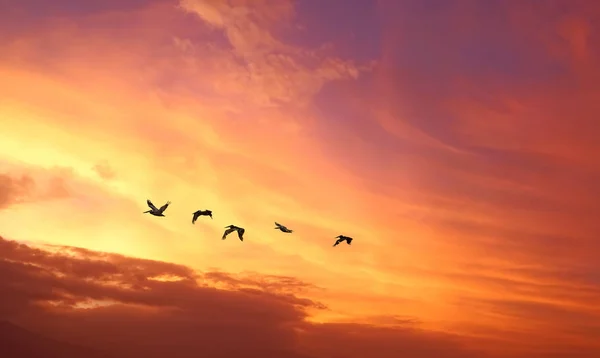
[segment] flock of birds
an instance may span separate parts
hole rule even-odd
[[[164,213],[170,204],[170,202],[168,202],[159,208],[158,208],[149,200],[147,200],[147,205],[149,206],[150,210],[144,212],[155,216],[164,217]],[[222,240],[225,240],[228,235],[236,230],[239,240],[243,242],[243,236],[245,232],[244,228],[234,225],[229,225],[224,228],[227,229],[223,232]],[[196,210],[192,215],[192,225],[196,222],[200,216],[207,216],[212,219],[212,210]],[[354,238],[343,235],[336,236],[336,240],[333,246],[334,247],[345,241],[349,246]],[[274,229],[282,231],[284,233],[292,233],[293,231],[285,226],[275,222],[275,227]]]

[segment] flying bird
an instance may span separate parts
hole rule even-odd
[[[237,231],[240,241],[243,241],[243,235],[245,231],[245,229],[234,225],[230,225],[225,227],[226,229],[222,237],[222,240],[225,240],[227,235],[228,235],[234,231]]]
[[[347,236],[341,235],[340,235],[336,237],[337,239],[333,246],[334,247],[338,245],[344,241],[346,241],[348,245],[350,245],[353,239],[353,238]]]
[[[150,208],[151,210],[146,211],[143,213],[149,213],[152,215],[156,216],[160,216],[164,217],[165,215],[163,214],[165,210],[166,210],[170,203],[170,201],[169,201],[165,204],[162,207],[158,208],[149,200],[147,200],[147,204]]]
[[[202,216],[209,216],[212,220],[212,211],[210,210],[197,210],[197,211],[193,213],[192,224],[194,224],[199,217]]]
[[[276,227],[273,229],[277,229],[285,233],[292,233],[293,231],[285,226],[280,224],[276,222],[275,223]]]

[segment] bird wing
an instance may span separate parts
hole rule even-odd
[[[147,200],[147,205],[154,211],[158,211],[158,210],[154,204],[149,200]]]
[[[197,211],[193,213],[192,223],[196,223],[195,222],[198,218],[200,216],[200,212],[198,211]]]
[[[343,241],[342,239],[338,239],[338,241],[337,239],[333,246],[335,247],[335,246],[339,245],[339,243]]]
[[[348,244],[349,246],[353,240],[353,238],[348,237],[346,240]]]
[[[239,239],[242,241],[243,241],[243,234],[245,233],[245,229],[243,228],[238,228],[237,230]]]
[[[165,211],[169,205],[171,203],[169,202],[168,202],[162,206],[159,210],[161,213]]]
[[[227,235],[228,235],[232,232],[236,230],[236,229],[231,227],[229,228],[228,229],[224,231],[224,233],[222,237],[222,239],[225,239]]]

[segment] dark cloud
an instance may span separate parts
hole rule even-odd
[[[324,309],[323,305],[298,294],[311,286],[294,278],[255,274],[233,275],[222,272],[196,272],[184,266],[74,248],[53,246],[36,248],[13,241],[0,239],[0,319],[9,320],[32,331],[65,342],[72,342],[108,352],[117,357],[196,357],[200,355],[212,357],[254,356],[292,358],[327,357],[397,357],[399,353],[418,358],[439,357],[442,352],[444,357],[486,357],[481,353],[475,353],[464,348],[460,338],[418,329],[410,317],[381,317],[379,321],[394,321],[394,327],[381,328],[360,324],[315,324],[307,322],[307,309]],[[214,288],[223,284],[227,289]]]
[[[5,321],[0,321],[0,345],[2,348],[2,356],[6,358],[112,358],[106,353],[80,346],[59,341],[37,334]]]

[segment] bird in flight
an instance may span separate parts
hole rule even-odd
[[[169,201],[165,204],[162,207],[158,208],[149,200],[147,200],[147,204],[150,208],[151,210],[146,211],[143,213],[149,213],[152,215],[156,216],[160,216],[164,217],[165,215],[163,214],[165,210],[166,210],[170,203],[170,201]]]
[[[336,237],[337,239],[333,246],[334,247],[338,245],[344,241],[346,241],[348,245],[350,245],[353,239],[353,238],[347,236],[341,235],[340,235]]]
[[[245,231],[245,229],[234,225],[230,225],[225,227],[226,229],[222,237],[222,240],[225,240],[227,235],[228,235],[234,231],[237,231],[240,241],[243,241],[243,235]]]
[[[293,231],[285,226],[280,224],[276,222],[275,223],[276,227],[273,229],[277,229],[285,233],[292,233]]]
[[[197,210],[197,211],[193,213],[192,224],[194,224],[199,217],[202,216],[209,216],[212,220],[212,211],[210,210]]]

